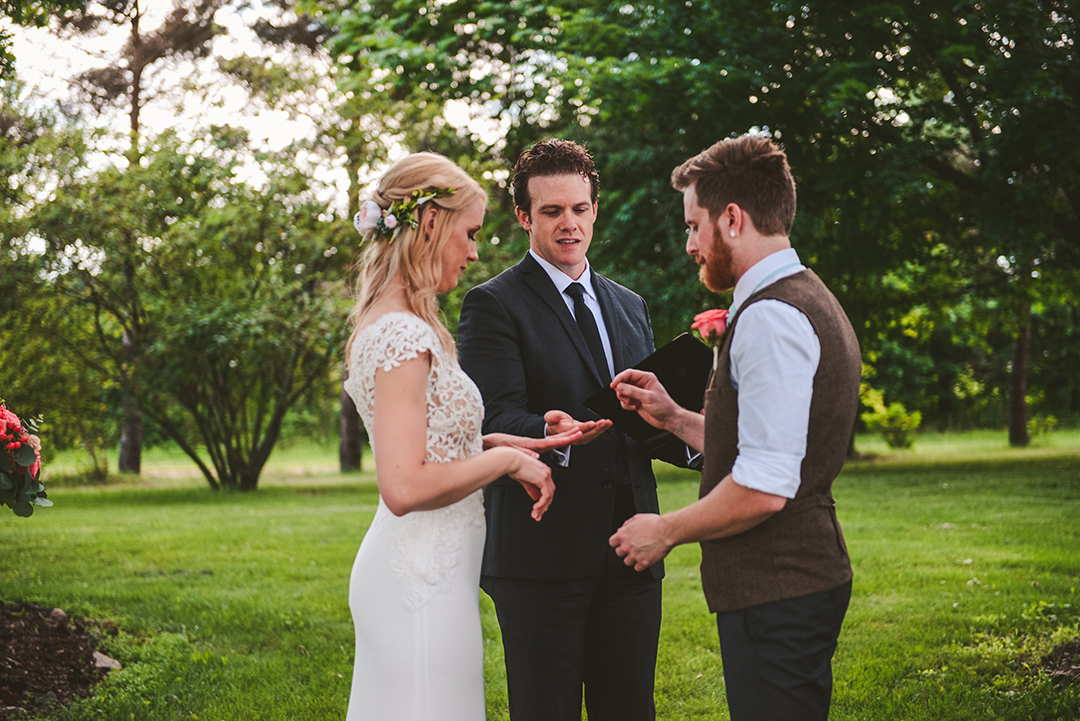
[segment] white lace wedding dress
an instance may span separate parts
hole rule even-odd
[[[479,613],[479,573],[485,534],[482,490],[444,508],[394,516],[380,499],[375,517],[362,542],[351,573],[349,599],[356,635],[356,658],[347,721],[482,721],[485,717],[483,677],[483,644]],[[428,350],[433,360],[427,383],[427,462],[446,462],[481,453],[482,397],[474,384],[442,347],[433,329],[415,315],[397,312],[385,314],[356,337],[352,346],[349,375],[344,387],[356,404],[370,436],[373,426],[375,369],[388,371]]]

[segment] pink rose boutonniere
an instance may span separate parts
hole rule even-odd
[[[703,342],[714,350],[714,359],[713,366],[715,371],[718,360],[719,348],[727,328],[729,312],[727,309],[713,309],[697,314],[691,327],[698,332]]]
[[[52,506],[40,481],[41,458],[40,453],[41,447],[40,438],[33,433],[37,430],[37,422],[29,418],[25,423],[5,406],[0,399],[0,505],[10,506],[16,515],[26,517],[33,513],[33,506]]]
[[[711,347],[718,347],[726,330],[727,326],[729,311],[725,309],[713,309],[697,314],[692,325],[692,329],[697,330],[703,341]]]

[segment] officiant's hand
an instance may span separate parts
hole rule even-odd
[[[542,438],[531,438],[502,433],[491,433],[483,436],[483,446],[485,450],[497,446],[510,446],[526,452],[538,458],[540,453],[572,444],[579,440],[583,434],[579,428],[575,427],[569,430]]]
[[[555,447],[562,447],[566,445],[584,445],[592,441],[611,427],[614,423],[609,419],[601,419],[597,421],[589,421],[581,422],[576,420],[568,414],[560,410],[551,410],[544,414],[544,419],[547,424],[546,433],[548,439],[576,430],[582,433],[578,439]]]
[[[623,409],[637,412],[645,421],[656,428],[665,429],[667,424],[682,409],[668,394],[664,387],[653,373],[632,368],[628,368],[616,375],[611,384]]]

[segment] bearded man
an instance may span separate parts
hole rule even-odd
[[[672,185],[683,193],[688,252],[699,263],[702,282],[714,293],[734,289],[728,324],[705,395],[704,414],[677,406],[652,374],[630,368],[611,380],[624,408],[635,410],[650,424],[674,433],[704,455],[700,498],[695,503],[667,514],[635,514],[609,540],[626,564],[640,571],[663,559],[676,544],[701,542],[703,589],[711,612],[716,613],[728,702],[733,721],[827,719],[832,687],[831,663],[851,594],[852,571],[830,487],[842,467],[853,430],[861,372],[860,349],[847,315],[822,281],[802,264],[788,237],[796,210],[795,185],[784,152],[766,137],[744,136],[717,143],[673,170]]]

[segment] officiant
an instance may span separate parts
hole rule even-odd
[[[617,373],[654,351],[648,307],[640,296],[593,271],[586,257],[598,212],[598,175],[586,148],[566,140],[547,140],[526,149],[515,165],[512,181],[517,218],[529,237],[530,249],[519,263],[469,292],[464,299],[458,333],[459,362],[481,390],[485,407],[484,432],[506,432],[539,438],[577,427],[584,433],[578,444],[545,454],[558,491],[542,523],[519,523],[518,509],[529,503],[528,496],[505,479],[485,488],[487,527],[481,585],[494,601],[504,643],[511,720],[516,721],[580,721],[583,693],[590,721],[654,720],[653,686],[661,613],[662,563],[640,573],[624,565],[608,544],[608,537],[632,514],[658,512],[655,480],[648,455],[638,443],[589,410],[582,401],[607,386]]]

